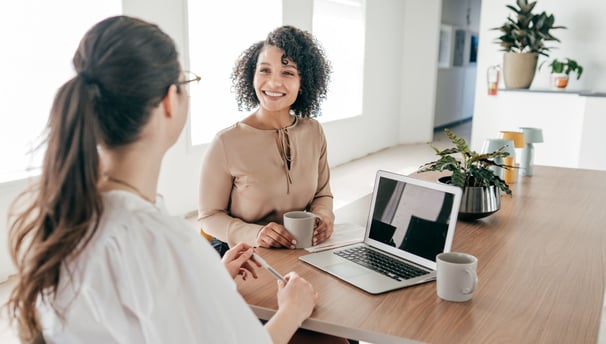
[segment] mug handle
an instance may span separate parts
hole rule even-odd
[[[314,222],[314,229],[322,223],[322,221],[321,217],[313,213],[308,211],[307,213],[313,215],[315,217]]]
[[[476,273],[474,273],[473,269],[466,269],[465,271],[469,276],[470,277],[472,282],[472,286],[469,288],[465,288],[462,290],[463,294],[467,295],[473,293],[476,288],[478,281],[478,277]]]

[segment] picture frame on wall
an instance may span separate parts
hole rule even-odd
[[[478,34],[474,32],[470,32],[470,45],[469,64],[473,64],[477,63],[477,58],[479,39]]]

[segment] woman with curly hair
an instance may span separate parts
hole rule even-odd
[[[314,229],[313,245],[320,243],[331,237],[334,222],[333,197],[330,189],[326,139],[321,125],[314,119],[319,113],[321,103],[326,96],[331,67],[319,43],[310,33],[291,26],[282,26],[271,32],[264,41],[256,42],[242,53],[233,70],[232,80],[239,109],[254,110],[249,116],[218,133],[207,149],[202,165],[199,195],[199,220],[205,232],[213,236],[212,243],[220,253],[239,242],[244,242],[253,246],[295,248],[295,239],[282,225],[283,214],[288,211],[303,210],[312,212],[320,217]]]

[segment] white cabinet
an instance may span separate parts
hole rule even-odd
[[[498,137],[501,130],[516,130],[520,127],[537,127],[543,130],[544,142],[535,144],[534,163],[539,165],[606,170],[606,155],[603,150],[606,146],[602,133],[606,123],[606,97],[587,96],[577,92],[518,90],[500,90],[496,96],[487,96],[477,97],[472,129],[472,147],[475,151],[480,149],[485,139]]]

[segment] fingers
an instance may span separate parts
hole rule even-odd
[[[246,280],[247,276],[247,271],[245,269],[241,268],[240,269],[238,273],[241,277],[242,276],[243,281],[244,280]]]
[[[242,242],[229,249],[229,250],[225,252],[223,259],[225,261],[232,261],[235,259],[244,252],[252,248],[252,246]]]
[[[303,284],[304,285],[309,285],[307,286],[313,289],[313,288],[309,282],[301,277],[295,271],[291,271],[284,275],[283,274],[284,280],[285,281],[278,280],[279,284],[279,286],[284,287],[291,286],[295,284],[299,285]]]
[[[319,298],[319,294],[314,289],[312,285],[306,280],[294,272],[289,272],[285,277],[286,282],[278,281],[278,298],[279,308],[285,307],[285,309],[290,309],[299,313],[303,316],[302,320],[308,317],[312,312]]]
[[[258,235],[257,240],[257,245],[263,247],[267,248],[276,247],[285,247],[294,249],[296,244],[294,237],[281,225],[273,222],[271,222],[261,229]]]
[[[284,280],[277,280],[279,289],[280,288],[284,288],[290,279],[291,273],[287,273],[289,274],[284,275]]]
[[[234,261],[241,269],[243,268],[251,272],[256,279],[256,276],[255,268],[252,264],[248,263],[252,260],[253,251],[254,252],[253,248],[250,248],[245,251],[241,252],[241,253]]]
[[[259,278],[258,277],[256,269],[250,262],[252,260],[249,260],[242,265],[240,270],[248,271],[253,277],[255,279]],[[255,262],[256,265],[261,266],[259,263]]]
[[[254,251],[250,245],[244,243],[240,243],[225,252],[222,261],[225,266],[232,277],[234,279],[237,275],[241,275],[246,280],[248,273],[252,274],[254,278],[257,278],[255,267],[249,263]]]
[[[312,245],[316,245],[328,239],[332,234],[334,230],[334,226],[332,222],[328,219],[322,219],[321,223],[314,229],[314,235],[312,241]]]
[[[291,280],[299,277],[299,276],[296,272],[292,271],[290,272],[289,272],[282,277],[284,277],[284,281],[280,280],[278,280],[278,283],[279,287],[284,288]]]

